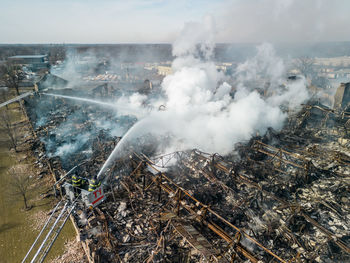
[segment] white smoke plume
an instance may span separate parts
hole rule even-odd
[[[236,143],[248,140],[258,133],[262,136],[270,126],[278,131],[283,127],[287,114],[281,110],[281,105],[285,108],[292,108],[307,100],[309,96],[306,88],[305,80],[301,78],[295,81],[287,81],[285,65],[282,59],[276,56],[274,49],[270,44],[265,43],[257,47],[257,55],[238,66],[233,76],[234,82],[233,87],[226,82],[226,76],[218,70],[212,58],[215,45],[215,23],[211,17],[205,17],[202,23],[193,22],[186,24],[180,36],[173,44],[173,53],[176,57],[172,64],[172,74],[165,77],[161,85],[161,91],[162,95],[160,99],[150,99],[143,95],[137,93],[128,97],[124,95],[114,102],[116,115],[132,114],[141,120],[128,131],[101,169],[98,176],[127,144],[126,142],[142,142],[139,138],[148,138],[150,134],[161,139],[167,137],[166,148],[158,149],[160,153],[197,148],[205,152],[227,154],[233,150]],[[65,154],[75,150],[78,145],[85,142],[85,138],[80,138],[74,143],[58,148],[57,154]],[[100,127],[108,127],[110,124],[101,120]],[[113,130],[115,135],[123,134],[124,130]],[[158,110],[161,105],[165,105],[165,110]],[[145,109],[147,102],[150,107]],[[110,106],[111,102],[104,102]]]
[[[269,96],[266,101],[271,105],[276,106],[286,105],[293,109],[298,106],[310,97],[306,88],[306,80],[301,76],[295,81],[286,83],[286,67],[283,60],[277,56],[272,45],[268,43],[264,43],[257,47],[257,54],[252,58],[247,60],[238,66],[234,75],[237,81],[238,90],[247,89],[250,91],[260,87],[252,86],[247,86],[246,83],[250,81],[257,81],[263,79],[268,83],[267,92]]]
[[[272,45],[268,43],[263,43],[257,47],[257,54],[252,58],[247,60],[243,63],[239,65],[236,70],[235,75],[237,79],[240,83],[251,80],[257,80],[260,74],[264,76],[264,77],[268,78],[272,86],[275,86],[281,84],[282,77],[285,72],[285,68],[284,63],[282,59],[276,56],[275,51]]]
[[[172,65],[173,73],[163,80],[162,89],[165,95],[164,101],[159,101],[153,106],[166,105],[166,111],[154,111],[147,117],[142,120],[142,125],[137,126],[130,137],[136,137],[150,133],[157,135],[164,135],[171,134],[172,142],[170,148],[164,151],[182,150],[194,148],[209,152],[215,152],[226,154],[233,150],[234,144],[249,139],[257,133],[264,134],[269,126],[277,130],[282,128],[286,115],[279,107],[283,104],[293,107],[308,99],[305,81],[301,79],[291,84],[282,85],[285,81],[285,69],[283,61],[275,55],[273,48],[270,44],[263,44],[257,48],[257,55],[253,58],[238,66],[235,74],[236,84],[234,97],[230,96],[232,88],[225,80],[224,75],[216,69],[216,65],[211,59],[215,44],[215,28],[212,18],[204,18],[204,23],[188,23],[180,36],[173,45],[173,54],[177,56]],[[262,77],[267,78],[270,84],[268,89],[271,96],[265,97],[261,96],[255,89],[264,87],[258,86],[247,86],[246,82],[257,80]]]
[[[75,138],[74,142],[68,143],[66,143],[58,147],[57,148],[56,152],[53,154],[55,155],[63,157],[64,156],[68,156],[73,153],[77,151],[80,147],[88,141],[91,135],[90,133],[85,133],[77,136]]]
[[[213,18],[210,16],[205,16],[202,23],[194,22],[190,22],[186,23],[182,32],[180,36],[174,42],[172,51],[173,55],[178,58],[185,57],[198,56],[201,51],[206,57],[208,60],[213,53],[215,45],[215,24]]]

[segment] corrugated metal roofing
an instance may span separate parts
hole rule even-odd
[[[43,58],[47,56],[48,55],[18,55],[9,57],[10,58]]]

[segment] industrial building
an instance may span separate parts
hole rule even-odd
[[[38,71],[42,69],[49,69],[50,65],[47,58],[47,55],[15,55],[17,56],[12,56],[8,58],[8,62],[15,65],[19,65],[24,66],[29,69],[33,71]]]

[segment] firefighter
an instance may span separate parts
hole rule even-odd
[[[85,180],[84,180],[76,175],[77,174],[74,174],[71,179],[72,181],[72,185],[74,188],[75,197],[76,195],[77,197],[80,193],[82,188],[85,183]]]
[[[89,186],[88,191],[91,192],[92,192],[98,188],[101,184],[101,183],[95,176],[93,179],[89,180]]]
[[[77,188],[81,188],[82,184],[82,179],[75,174],[74,174],[71,179],[72,179],[72,186]]]

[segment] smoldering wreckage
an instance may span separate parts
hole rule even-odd
[[[47,233],[40,247],[36,240],[23,261],[32,256],[32,262],[42,262],[56,239],[65,222],[71,217],[85,252],[85,262],[348,262],[350,258],[350,197],[349,144],[350,114],[348,110],[350,83],[341,85],[335,96],[334,107],[328,107],[315,100],[309,100],[297,111],[284,108],[284,125],[277,130],[270,128],[261,133],[235,143],[228,154],[207,153],[197,149],[187,149],[159,154],[159,147],[169,149],[170,134],[147,133],[132,142],[127,140],[130,131],[140,123],[133,114],[116,114],[105,101],[113,96],[117,97],[126,92],[131,96],[138,92],[133,89],[128,90],[108,89],[108,85],[98,89],[49,89],[24,98],[24,103],[35,134],[32,149],[42,176],[53,174],[56,182],[52,190],[60,201],[52,212],[40,235],[47,228]],[[71,182],[72,174],[90,181],[97,175],[102,184],[90,193],[87,189],[75,190]],[[143,89],[145,99],[141,106],[147,113],[152,96],[161,92],[160,88],[153,87],[149,90]],[[167,105],[161,105],[155,112],[167,111],[171,105],[179,106],[173,101]],[[122,148],[116,158],[111,158],[118,147]],[[270,96],[265,91],[254,92],[260,96]],[[79,98],[75,94],[96,100]],[[105,92],[96,95],[100,89]]]
[[[336,94],[337,107],[332,109],[317,102],[308,101],[298,113],[290,113],[283,129],[278,132],[270,128],[264,136],[255,136],[245,143],[236,144],[234,153],[224,156],[193,150],[181,151],[155,156],[156,137],[140,151],[132,146],[105,171],[103,182],[103,199],[92,209],[86,206],[90,203],[71,195],[69,205],[62,200],[52,212],[52,221],[59,222],[68,218],[71,213],[88,262],[345,262],[350,260],[350,229],[349,169],[350,157],[347,152],[350,143],[348,135],[350,112],[346,112],[348,84]],[[54,173],[57,183],[54,187],[57,196],[69,196],[68,178],[74,173],[83,178],[91,178],[98,173],[100,168],[121,139],[97,124],[102,119],[119,124],[126,132],[137,120],[129,116],[118,117],[98,107],[74,103],[63,97],[38,95],[25,98],[26,108],[37,137],[33,143],[33,151],[38,158],[37,165],[42,168],[42,174]],[[40,257],[53,245],[49,241],[36,256]],[[73,149],[63,150],[68,143]],[[81,139],[85,133],[90,134],[85,139]],[[60,225],[51,228],[58,230]]]

